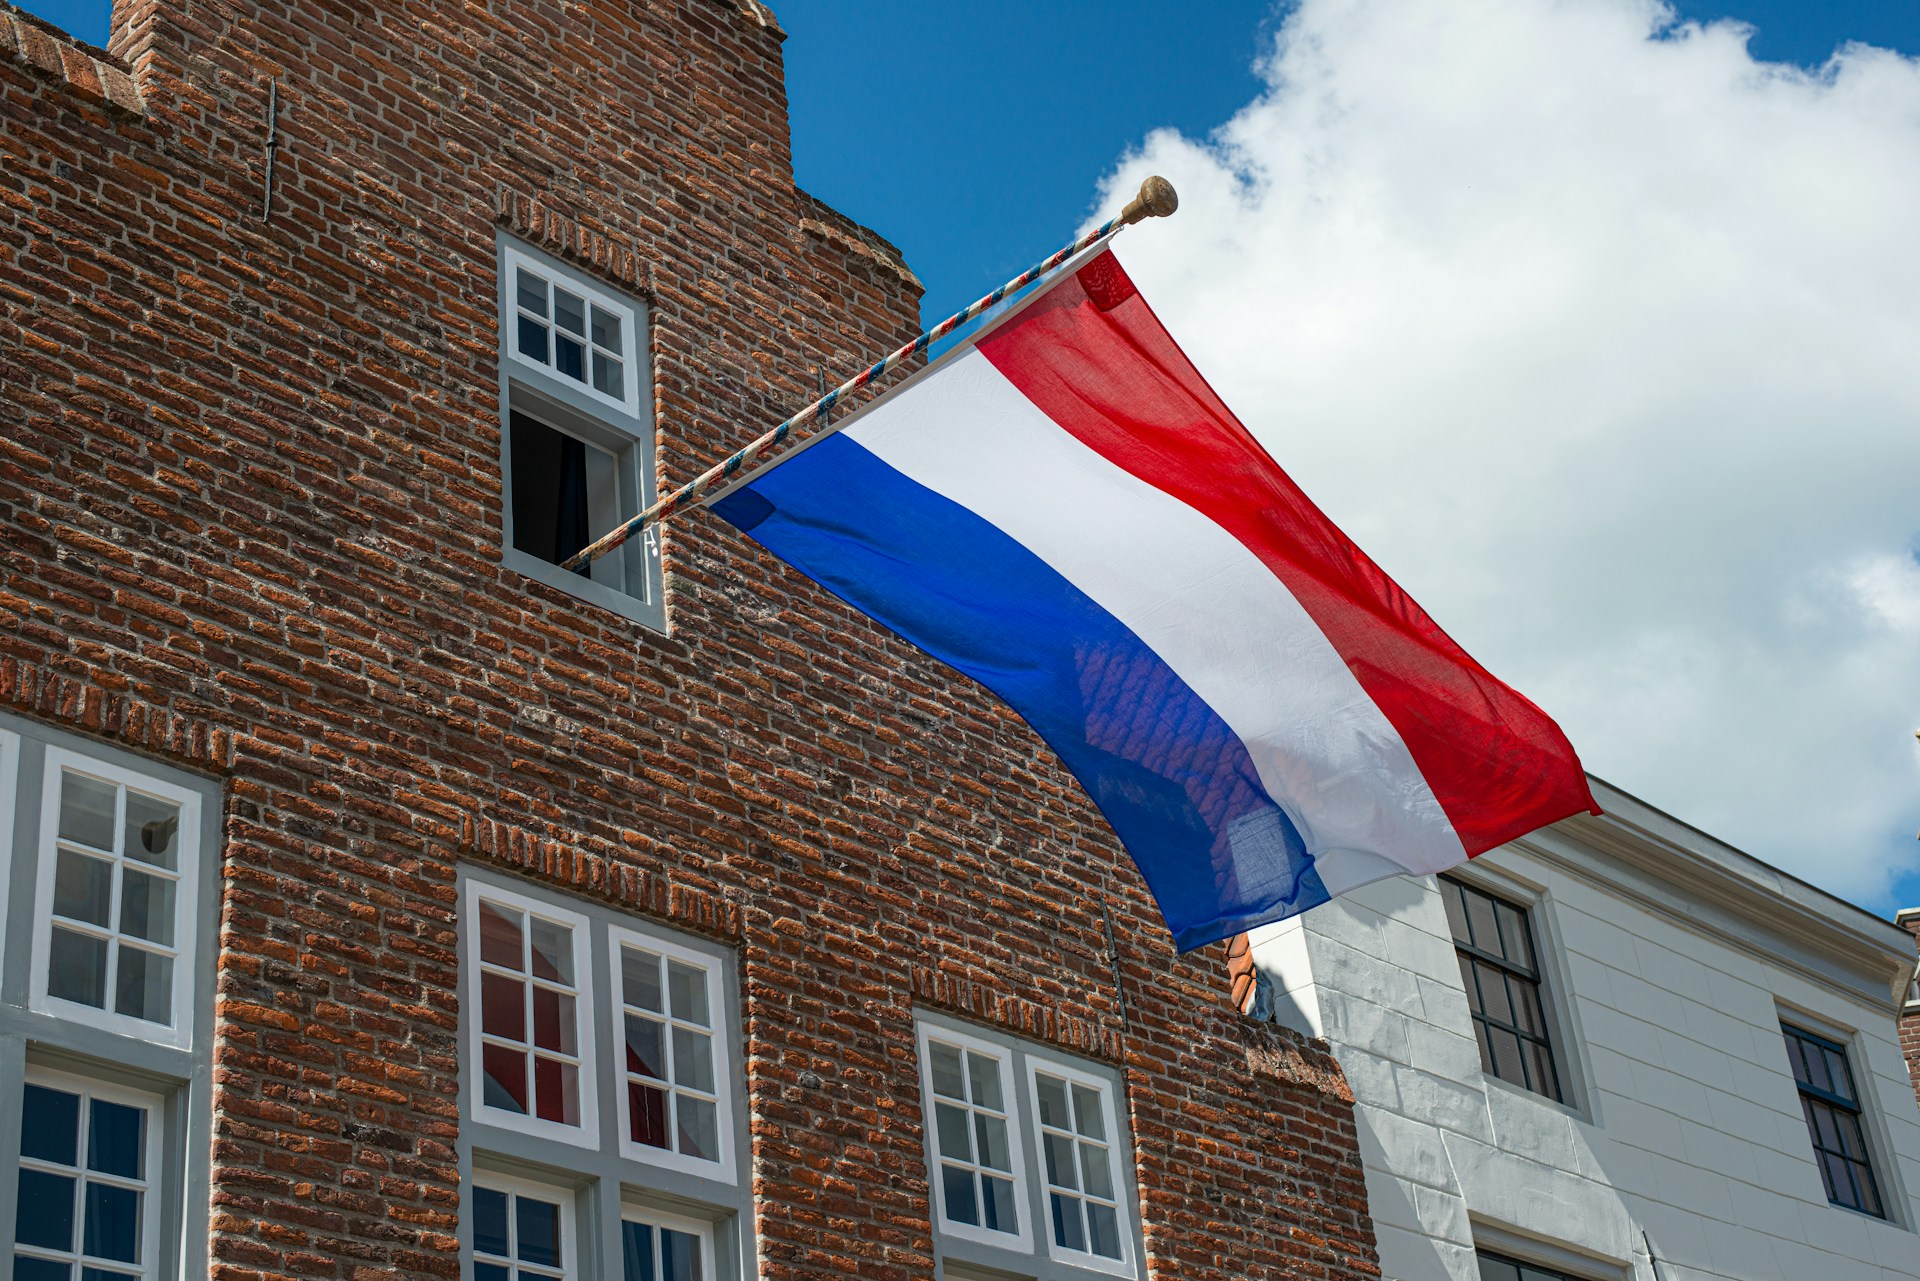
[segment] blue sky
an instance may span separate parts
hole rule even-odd
[[[1123,190],[1151,166],[1175,176],[1185,199],[1178,219],[1128,234],[1121,256],[1185,347],[1294,477],[1475,655],[1559,718],[1595,774],[1791,872],[1880,912],[1920,903],[1920,563],[1909,477],[1920,473],[1910,361],[1920,330],[1920,246],[1909,230],[1920,196],[1920,64],[1876,55],[1828,61],[1848,41],[1920,55],[1920,5],[1911,0],[1677,0],[1681,19],[1738,18],[1755,28],[1746,51],[1723,32],[1649,43],[1642,0],[1307,0],[1280,10],[1267,0],[986,0],[877,9],[866,0],[770,0],[784,25],[797,181],[898,244],[925,284],[930,321],[970,301],[1073,235],[1111,182]],[[25,7],[96,43],[107,35],[104,0],[25,0]],[[1289,14],[1299,31],[1278,88],[1258,68]]]

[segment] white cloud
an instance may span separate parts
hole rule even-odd
[[[1159,132],[1121,163],[1106,192],[1116,204],[1150,171],[1168,175],[1183,197],[1177,218],[1129,232],[1120,251],[1148,297],[1223,395],[1305,488],[1475,655],[1555,714],[1598,775],[1827,889],[1883,909],[1894,878],[1919,872],[1920,564],[1920,61],[1849,45],[1818,75],[1751,60],[1737,25],[1674,25],[1669,10],[1645,0],[1304,0],[1282,27],[1263,95],[1207,140]]]

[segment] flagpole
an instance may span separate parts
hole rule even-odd
[[[1166,179],[1155,175],[1145,180],[1134,199],[1115,218],[1095,228],[854,376],[693,480],[666,495],[561,563],[563,569],[580,570],[625,543],[645,526],[667,520],[691,502],[728,482],[744,467],[787,440],[796,426],[807,424],[827,414],[841,398],[886,373],[1083,250],[1146,218],[1170,216],[1178,207],[1177,193]]]

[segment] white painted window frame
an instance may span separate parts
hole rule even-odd
[[[195,981],[199,933],[198,909],[201,868],[201,799],[198,793],[51,743],[46,748],[41,801],[28,1009],[150,1043],[186,1049],[191,1042],[196,1012]],[[138,791],[180,806],[178,862],[171,1023],[165,1025],[55,997],[48,993],[53,891],[57,865],[60,786],[67,768],[121,788]],[[116,853],[115,890],[109,913],[113,938],[119,939],[118,908],[126,855]],[[119,790],[116,803],[116,844],[123,839],[125,790]],[[106,1000],[114,1000],[110,986]]]
[[[1029,1220],[1029,1193],[1024,1135],[1013,1073],[1013,1050],[1009,1045],[919,1020],[916,1031],[923,1110],[923,1132],[932,1184],[930,1191],[940,1232],[956,1239],[999,1249],[1030,1253],[1033,1249],[1034,1226]],[[947,1216],[938,1145],[930,1046],[935,1041],[978,1053],[994,1060],[1000,1079],[1002,1097],[1007,1103],[1008,1140],[1017,1233],[1010,1234],[953,1220]]]
[[[629,1200],[622,1203],[620,1217],[622,1222],[642,1223],[657,1229],[664,1228],[697,1237],[701,1244],[701,1266],[698,1281],[716,1281],[714,1226],[712,1222],[659,1210],[647,1205]],[[619,1275],[612,1281],[624,1281],[624,1257],[614,1266]]]
[[[0,729],[0,924],[8,921],[9,892],[10,888],[20,763],[20,736],[11,730]]]
[[[590,918],[545,899],[537,898],[482,882],[468,881],[465,899],[466,948],[461,957],[461,987],[470,1015],[467,1029],[469,1058],[474,1076],[470,1113],[474,1122],[596,1150],[601,1146],[597,1086],[602,1072],[595,1048]],[[571,931],[577,989],[575,1013],[580,1065],[580,1125],[573,1126],[485,1105],[481,986],[480,904],[483,899],[494,901],[530,915],[568,926]]]
[[[656,1166],[736,1185],[730,1063],[727,1044],[720,966],[708,955],[632,927],[610,924],[608,930],[611,1035],[617,1039],[614,1050],[619,1153],[623,1158],[644,1165]],[[705,978],[710,1023],[707,1028],[714,1057],[716,1129],[720,1160],[709,1161],[672,1150],[655,1148],[632,1141],[624,1036],[625,996],[621,948],[628,943],[700,970]],[[663,988],[663,1003],[670,1005]]]
[[[1087,1251],[1077,1251],[1058,1245],[1051,1230],[1050,1219],[1042,1225],[1050,1259],[1085,1269],[1130,1278],[1138,1275],[1137,1261],[1132,1257],[1134,1236],[1131,1204],[1135,1183],[1131,1171],[1121,1168],[1122,1143],[1113,1093],[1107,1080],[1060,1060],[1030,1052],[1025,1056],[1027,1097],[1034,1126],[1035,1176],[1040,1182],[1042,1206],[1046,1207],[1048,1194],[1037,1075],[1044,1072],[1095,1091],[1099,1099],[1105,1128],[1110,1182],[1115,1191],[1116,1212],[1122,1256],[1115,1260]]]
[[[83,1109],[88,1099],[95,1098],[142,1109],[147,1118],[143,1152],[140,1277],[145,1281],[159,1281],[161,1222],[164,1218],[161,1159],[167,1140],[165,1102],[159,1096],[74,1073],[46,1068],[29,1061],[23,1075],[23,1083],[81,1095]],[[32,1258],[47,1258],[38,1248],[14,1243],[9,1248]],[[87,1177],[85,1149],[77,1150],[78,1178],[84,1183]],[[76,1217],[74,1228],[77,1246],[84,1246],[84,1217]],[[39,1168],[44,1164],[16,1155],[16,1169]],[[117,1271],[126,1269],[125,1261],[98,1260],[99,1264]],[[84,1255],[74,1254],[82,1267],[88,1266]]]
[[[559,269],[522,251],[513,241],[504,246],[504,269],[509,274],[502,291],[503,309],[499,322],[506,353],[511,363],[538,371],[627,416],[639,417],[641,369],[637,360],[638,310],[630,303],[617,298],[577,271]],[[520,353],[518,338],[518,270],[523,267],[553,284],[560,284],[594,304],[622,317],[623,398],[617,400],[593,387],[591,380],[591,321],[584,342],[588,350],[588,380],[579,383],[559,371],[555,363],[537,361]],[[549,332],[549,351],[553,350],[552,335],[559,327],[553,314],[549,289],[549,315],[544,319]]]
[[[510,1198],[524,1196],[558,1205],[561,1231],[561,1267],[557,1272],[535,1264],[532,1276],[553,1277],[557,1281],[579,1281],[583,1277],[574,1191],[566,1187],[497,1173],[491,1170],[476,1169],[471,1180],[475,1187],[508,1194]],[[481,1256],[476,1248],[473,1252],[476,1261],[505,1264],[516,1279],[523,1272],[523,1264],[516,1258],[503,1260],[498,1256]],[[517,1219],[510,1199],[508,1218],[511,1245],[517,1247]]]

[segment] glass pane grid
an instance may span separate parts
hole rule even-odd
[[[624,338],[626,311],[591,299],[524,266],[516,267],[514,318],[516,322],[516,351],[523,356],[616,401],[625,401]]]
[[[46,908],[51,925],[45,983],[51,997],[171,1027],[179,890],[179,805],[69,768],[62,768],[52,893]]]
[[[719,1161],[719,1099],[708,969],[640,947],[622,945],[622,1010],[627,1040],[626,1067],[629,1138],[639,1145],[673,1151],[702,1160]]]
[[[22,1094],[22,1154],[19,1179],[15,1256],[116,1276],[141,1276],[150,1265],[145,1236],[147,1111],[143,1108],[29,1082]]]
[[[1035,1087],[1048,1193],[1049,1216],[1055,1245],[1070,1251],[1113,1259],[1123,1258],[1111,1150],[1107,1141],[1101,1092],[1089,1086],[1035,1070]]]
[[[1001,1059],[974,1049],[934,1040],[927,1042],[936,1127],[936,1150],[941,1170],[942,1216],[951,1223],[1012,1234],[1019,1230],[1015,1200],[1010,1138],[1010,1113],[1001,1082]]]
[[[481,1054],[486,1106],[571,1126],[579,1125],[582,1067],[579,1030],[579,989],[572,974],[575,965],[573,927],[483,897],[479,903],[480,929]]]
[[[1547,1026],[1529,921],[1523,909],[1444,875],[1438,881],[1459,957],[1462,980],[1485,1073],[1560,1102],[1563,1097]]]
[[[1800,1094],[1811,1143],[1829,1202],[1877,1217],[1885,1217],[1861,1125],[1861,1112],[1844,1046],[1784,1023],[1781,1027]]]
[[[572,1244],[564,1236],[559,1204],[524,1195],[480,1187],[476,1196],[476,1237],[474,1252],[478,1276],[537,1277],[561,1281],[569,1276],[565,1261]],[[523,1223],[528,1219],[543,1220],[551,1226],[551,1247],[543,1249],[524,1239]]]

